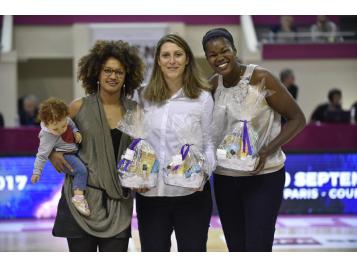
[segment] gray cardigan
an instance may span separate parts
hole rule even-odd
[[[75,152],[79,150],[77,144],[64,141],[60,135],[55,135],[49,132],[48,128],[41,121],[41,130],[39,134],[40,143],[36,157],[34,165],[33,175],[41,175],[44,165],[53,149],[57,151],[66,152]],[[67,118],[68,125],[73,132],[74,133],[79,131],[74,122],[68,117]]]
[[[106,238],[116,236],[130,226],[133,206],[133,202],[131,194],[123,190],[119,181],[110,129],[106,119],[103,106],[97,94],[93,94],[83,98],[83,103],[74,120],[81,132],[83,138],[78,155],[85,164],[88,170],[88,186],[85,194],[91,210],[91,214],[88,218],[80,215],[71,202],[72,190],[72,176],[67,174],[64,183],[64,193],[70,211],[78,225],[87,233],[96,237]],[[130,137],[123,133],[121,139],[118,152],[118,160],[130,143]],[[137,104],[129,100],[122,99],[122,105],[126,111],[130,106]],[[57,217],[60,216],[58,212]]]

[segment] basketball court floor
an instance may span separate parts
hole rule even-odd
[[[357,215],[346,215],[300,216],[282,215],[278,218],[276,229],[273,251],[357,251]],[[42,220],[0,220],[0,251],[5,252],[9,251],[34,252],[42,251],[45,252],[55,252],[68,251],[65,239],[53,237],[51,233],[53,223],[53,219]],[[208,246],[208,251],[215,252],[227,251],[219,219],[216,215],[211,218],[211,226],[209,232]],[[133,232],[129,244],[129,251],[140,251],[140,242],[137,227],[137,221],[135,216],[132,222]],[[175,236],[173,233],[172,238],[172,251],[177,251]]]

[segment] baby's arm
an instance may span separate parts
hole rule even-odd
[[[49,154],[50,154],[54,147],[57,139],[58,139],[58,137],[52,134],[42,131],[41,131],[39,135],[40,143],[36,157],[34,165],[33,174],[31,178],[32,183],[37,183],[42,173],[43,168],[45,163],[48,159]]]
[[[67,120],[69,121],[67,121],[69,125],[72,129],[74,133],[79,132],[79,130],[76,125],[71,118],[67,117]]]
[[[67,116],[68,123],[69,125],[73,131],[73,132],[75,139],[76,143],[81,143],[82,139],[82,136],[80,132],[79,131],[79,130],[73,121],[73,120],[68,117]]]

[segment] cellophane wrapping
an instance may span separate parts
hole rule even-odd
[[[120,181],[122,186],[130,188],[152,188],[156,186],[160,166],[153,148],[145,139],[145,130],[143,111],[139,106],[134,110],[127,110],[127,111],[123,119],[118,123],[118,129],[125,133],[133,138],[132,142],[121,157],[117,167]]]
[[[165,183],[169,185],[178,186],[186,188],[197,189],[201,187],[207,178],[207,177],[212,171],[209,164],[206,160],[203,152],[202,137],[202,132],[200,124],[198,121],[194,121],[190,118],[186,116],[181,116],[177,115],[172,121],[172,128],[176,131],[179,146],[175,150],[177,153],[171,157],[171,159],[166,168],[167,172],[167,176],[165,176]]]
[[[216,96],[216,102],[214,112],[213,123],[215,132],[214,135],[217,149],[216,154],[217,156],[218,166],[232,170],[242,171],[246,172],[255,170],[259,161],[259,151],[262,145],[260,142],[261,140],[254,124],[254,114],[256,110],[262,103],[266,97],[272,95],[271,91],[265,89],[265,83],[264,79],[259,85],[259,89],[252,94],[248,95],[249,83],[245,80],[241,80],[241,82],[228,93],[222,94]],[[230,120],[235,123],[229,129],[225,129],[225,124],[227,124],[228,116],[230,116]],[[245,91],[247,92],[246,97],[241,94]],[[231,114],[227,115],[228,107]]]

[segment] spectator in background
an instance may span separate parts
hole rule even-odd
[[[337,38],[336,37],[337,27],[335,23],[329,20],[327,16],[323,15],[319,15],[315,24],[310,27],[312,41],[317,42],[321,41],[324,42],[335,42]]]
[[[294,25],[294,21],[293,16],[285,15],[281,16],[280,17],[280,24],[273,27],[272,27],[271,31],[272,41],[279,43],[293,43],[297,41],[297,37],[296,37],[295,33],[297,33],[297,29]]]
[[[292,70],[290,69],[285,69],[280,72],[280,79],[281,81],[288,90],[295,100],[297,100],[298,92],[298,88],[295,84],[295,76]]]
[[[37,115],[38,115],[38,99],[35,95],[31,94],[24,97],[20,99],[18,103],[19,107],[18,111],[19,115],[20,125],[25,126],[30,126],[32,125],[39,126],[40,122]]]
[[[288,89],[289,93],[292,95],[295,100],[297,100],[298,91],[298,87],[295,84],[295,76],[292,70],[290,69],[285,69],[280,72],[280,80],[284,86]],[[287,122],[286,117],[285,119],[283,115],[281,118],[281,123],[284,124]]]
[[[4,125],[4,119],[2,113],[0,113],[0,128],[4,127],[5,123]]]
[[[336,88],[334,88],[330,90],[328,94],[328,98],[329,102],[324,104],[319,105],[314,111],[311,117],[310,121],[313,122],[332,122],[336,123],[345,122],[349,122],[350,117],[349,116],[349,112],[345,111],[342,110],[341,102],[342,98],[342,91]]]
[[[351,117],[351,123],[356,123],[357,121],[357,100],[351,107],[350,111]]]

